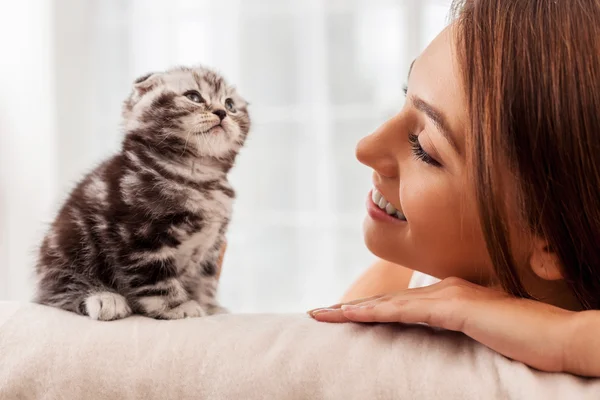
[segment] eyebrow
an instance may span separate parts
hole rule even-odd
[[[413,95],[411,98],[411,102],[415,107],[418,110],[424,113],[435,125],[449,143],[454,150],[460,155],[461,153],[459,148],[455,140],[452,132],[443,113],[434,107],[423,100]]]
[[[454,136],[443,113],[423,100],[413,95],[412,94],[411,99],[412,104],[420,111],[427,115],[430,120],[434,123],[444,138],[448,141],[451,146],[459,155],[461,154],[460,149],[454,139]],[[415,57],[410,65],[408,73],[407,82],[410,78],[416,59]]]

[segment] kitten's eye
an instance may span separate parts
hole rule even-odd
[[[204,102],[204,100],[198,91],[194,90],[191,90],[184,93],[185,98],[186,97],[190,100],[196,103],[200,103]]]
[[[234,102],[231,98],[227,98],[225,101],[225,106],[228,111],[233,113],[237,111],[236,110]]]

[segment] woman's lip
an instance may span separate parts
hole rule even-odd
[[[387,222],[401,224],[408,222],[405,220],[401,220],[390,215],[373,202],[372,197],[372,191],[370,191],[368,195],[367,202],[367,211],[369,215],[372,219],[384,222]]]

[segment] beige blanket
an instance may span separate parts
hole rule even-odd
[[[66,312],[37,305],[0,302],[0,399],[245,399],[462,399],[600,399],[600,380],[588,380],[562,374],[548,374],[535,371],[501,356],[459,334],[420,327],[372,325],[331,325],[318,323],[303,315],[228,315],[176,321],[157,321],[141,317],[112,322],[98,322]]]

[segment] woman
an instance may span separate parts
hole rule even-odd
[[[367,202],[368,215],[364,224],[365,241],[370,250],[384,261],[373,267],[350,291],[346,299],[398,292],[310,312],[316,320],[331,322],[423,322],[444,328],[461,331],[497,351],[542,370],[600,376],[600,345],[600,311],[600,298],[600,0],[469,0],[454,4],[455,20],[415,61],[409,74],[406,104],[401,111],[358,145],[357,158],[373,169],[373,190]],[[413,284],[426,274],[443,280],[430,286],[396,292],[405,288],[410,274],[400,264],[414,269]]]

